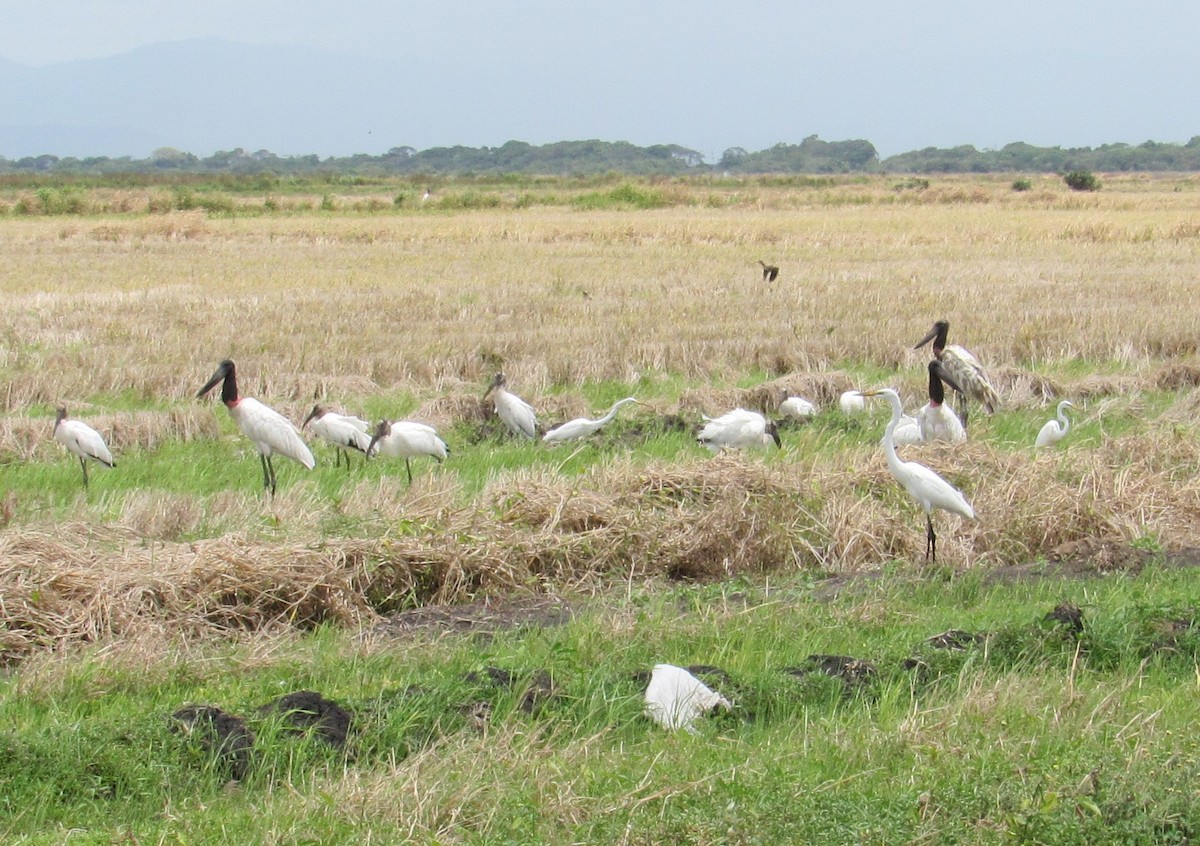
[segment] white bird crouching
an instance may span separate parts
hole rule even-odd
[[[344,453],[348,470],[350,466],[349,449],[365,453],[371,441],[370,424],[361,418],[334,413],[320,404],[316,404],[301,426],[301,431],[311,423],[312,432],[335,447],[335,466],[339,465]]]
[[[669,730],[683,729],[693,733],[696,719],[719,707],[728,710],[732,708],[731,703],[723,696],[710,688],[686,670],[670,664],[656,664],[645,694],[646,713],[660,726]]]
[[[238,427],[254,445],[260,456],[264,478],[264,485],[274,497],[276,486],[276,477],[271,455],[278,453],[290,458],[310,470],[315,466],[315,461],[309,449],[301,437],[299,431],[287,418],[255,399],[239,395],[236,380],[236,368],[233,361],[225,359],[218,367],[211,378],[197,394],[197,398],[204,397],[217,383],[222,383],[221,399]]]
[[[86,490],[89,483],[87,468],[87,461],[91,460],[109,468],[116,467],[110,451],[99,432],[81,421],[67,418],[67,410],[65,406],[60,406],[57,411],[53,434],[54,439],[70,452],[79,458],[83,474],[83,483]]]
[[[856,390],[850,390],[842,393],[839,398],[839,409],[845,414],[850,415],[859,413],[865,410],[865,402],[862,393]]]
[[[704,417],[705,425],[698,434],[697,441],[716,454],[723,449],[736,449],[752,447],[763,447],[774,443],[777,448],[781,448],[781,442],[776,425],[759,413],[738,408],[716,418]]]
[[[962,493],[927,467],[918,463],[901,461],[896,453],[894,443],[894,431],[902,415],[902,406],[897,392],[890,387],[864,392],[865,397],[880,396],[886,397],[892,405],[892,417],[885,430],[884,447],[889,470],[905,489],[922,507],[926,515],[927,531],[926,559],[936,562],[936,537],[931,518],[932,510],[941,509],[969,519],[976,518],[973,509]]]
[[[535,410],[529,403],[507,390],[507,381],[504,373],[497,373],[481,399],[486,400],[489,394],[493,395],[494,410],[510,431],[516,436],[532,439],[537,436],[537,422]]]
[[[411,421],[393,421],[381,420],[377,425],[375,432],[366,449],[366,455],[368,459],[375,455],[404,458],[409,485],[412,484],[411,457],[433,457],[439,464],[448,457],[450,450],[434,428],[425,424]]]
[[[817,409],[814,403],[802,397],[791,396],[786,398],[780,403],[779,410],[780,414],[796,419],[803,419],[811,417],[817,413]]]
[[[1071,424],[1065,413],[1065,409],[1074,407],[1072,401],[1064,400],[1058,403],[1056,418],[1046,422],[1037,435],[1034,447],[1039,448],[1053,446],[1063,439],[1070,430]]]
[[[619,409],[626,404],[639,402],[633,397],[627,397],[616,402],[604,416],[595,420],[584,418],[577,418],[552,429],[544,435],[543,441],[550,442],[559,442],[579,439],[592,434],[614,419]]]

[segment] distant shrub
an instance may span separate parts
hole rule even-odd
[[[1022,192],[1031,190],[1032,186],[1032,182],[1027,179],[1017,179],[1012,184],[1012,191]]]
[[[575,198],[573,205],[586,209],[600,209],[632,207],[638,209],[652,209],[663,208],[671,205],[670,199],[661,191],[625,182],[606,191],[584,193]]]
[[[930,187],[930,183],[928,179],[919,177],[912,177],[896,184],[893,187],[895,191],[913,190],[918,191],[926,190]]]
[[[1076,191],[1096,191],[1100,189],[1100,184],[1094,174],[1088,171],[1070,171],[1064,175],[1063,179],[1069,188]]]
[[[324,194],[320,204],[320,210],[325,211],[334,211],[336,207],[333,197],[329,194]]]

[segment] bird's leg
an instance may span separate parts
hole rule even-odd
[[[274,494],[274,487],[272,481],[272,475],[269,470],[269,460],[266,455],[260,454],[260,461],[262,466],[264,479],[264,489],[269,489],[273,497]]]
[[[968,420],[968,409],[966,396],[960,393],[957,398],[958,413],[962,421],[964,432],[967,428]]]
[[[406,468],[409,486],[411,486],[412,482],[411,466],[410,462],[410,458],[406,456],[405,460],[406,462]]]
[[[931,519],[931,515],[927,514],[927,537],[926,560],[936,564],[936,536]]]
[[[85,490],[88,488],[89,481],[88,480],[88,475],[86,461],[84,458],[80,457],[80,461],[83,474],[83,479]]]

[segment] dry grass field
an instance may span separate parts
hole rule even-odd
[[[1085,541],[1176,550],[1200,545],[1197,320],[1200,315],[1200,178],[1108,176],[1099,193],[1075,194],[1051,176],[1018,193],[1005,178],[935,180],[922,190],[885,176],[809,187],[670,183],[666,208],[593,210],[502,201],[493,209],[410,208],[338,198],[339,210],[224,216],[195,212],[0,217],[0,286],[6,302],[0,335],[0,647],[11,660],[43,647],[123,635],[199,634],[336,620],[358,625],[401,607],[515,591],[595,590],[624,581],[783,572],[842,573],[921,563],[921,513],[895,488],[877,447],[885,410],[857,423],[835,411],[839,391],[890,383],[919,405],[928,351],[911,349],[938,317],[989,367],[1006,407],[992,419],[976,411],[969,444],[911,451],[965,489],[980,518],[972,524],[938,515],[940,563],[955,569],[998,568],[1067,554]],[[242,389],[299,422],[315,400],[392,417],[412,412],[446,431],[455,455],[436,473],[424,468],[410,490],[395,469],[334,473],[326,452],[311,477],[281,461],[280,495],[271,502],[258,493],[258,463],[217,402],[193,397],[221,358],[237,361]],[[475,437],[488,422],[478,397],[497,369],[551,421],[594,412],[630,392],[650,403],[620,439],[573,451]],[[710,457],[683,433],[650,424],[673,417],[689,425],[739,403],[772,411],[777,388],[798,389],[827,407],[815,424],[785,431],[781,454]],[[81,492],[77,465],[49,438],[57,402],[107,435],[119,465]],[[1036,456],[1029,445],[1058,395],[1077,401],[1077,434],[1058,451]],[[783,268],[777,283],[762,282],[759,258]]]

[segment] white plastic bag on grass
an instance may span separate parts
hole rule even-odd
[[[672,730],[681,728],[694,732],[693,724],[699,717],[719,707],[729,710],[732,704],[720,694],[714,691],[685,669],[667,664],[656,664],[645,694],[646,710],[650,717],[661,726]]]

